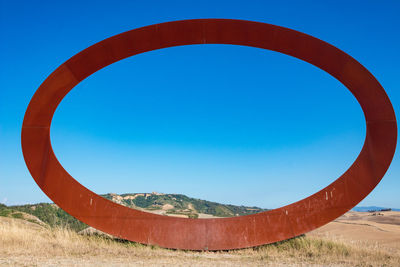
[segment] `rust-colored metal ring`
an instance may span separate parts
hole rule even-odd
[[[369,194],[382,178],[390,165],[396,148],[397,129],[394,110],[384,90],[371,73],[350,56],[326,42],[293,30],[268,24],[248,21],[220,19],[199,19],[164,23],[136,29],[106,39],[82,51],[57,68],[41,85],[32,98],[25,115],[22,130],[22,147],[25,160],[29,170],[36,182],[49,198],[71,215],[93,227],[118,237],[146,244],[156,244],[163,247],[196,250],[220,250],[241,248],[255,246],[287,239],[308,232],[329,222],[348,211]],[[217,219],[190,219],[162,216],[128,208],[105,199],[84,187],[69,175],[57,160],[51,147],[50,128],[52,117],[59,103],[68,92],[81,81],[96,71],[122,59],[144,52],[163,48],[193,44],[229,44],[256,47],[284,53],[308,62],[327,72],[344,84],[354,95],[363,109],[367,125],[365,143],[357,159],[343,175],[324,189],[298,202],[273,210],[252,215]]]

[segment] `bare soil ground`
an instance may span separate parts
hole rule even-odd
[[[144,265],[151,266],[400,266],[399,237],[400,227],[397,222],[400,213],[388,213],[384,215],[373,215],[366,213],[349,213],[337,220],[305,236],[276,244],[267,245],[255,248],[232,251],[212,252],[198,252],[164,249],[152,246],[146,246],[130,242],[123,242],[106,237],[80,235],[70,230],[61,228],[53,229],[33,223],[18,219],[0,217],[0,266],[140,266]]]

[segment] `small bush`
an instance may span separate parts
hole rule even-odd
[[[21,219],[23,219],[23,214],[21,213],[13,213],[10,215],[14,218]]]
[[[5,209],[0,209],[0,216],[6,217],[10,216],[9,215],[12,211],[10,209],[4,208]]]

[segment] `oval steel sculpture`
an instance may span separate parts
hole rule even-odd
[[[56,69],[41,85],[33,96],[25,114],[22,130],[22,148],[27,167],[38,185],[57,205],[76,218],[95,228],[115,236],[137,242],[171,248],[197,250],[221,250],[251,247],[283,240],[300,235],[326,224],[348,211],[369,194],[380,181],[389,167],[395,151],[397,135],[397,127],[394,111],[389,99],[384,90],[371,73],[354,59],[342,51],[327,43],[311,36],[290,29],[263,23],[238,20],[218,19],[198,19],[169,22],[136,29],[106,39],[78,53]],[[366,138],[362,149],[356,160],[342,176],[320,191],[300,201],[277,209],[251,215],[228,218],[208,219],[189,219],[157,215],[125,207],[103,198],[83,186],[67,173],[57,159],[51,147],[50,128],[52,117],[59,103],[72,88],[87,77],[106,66],[125,58],[148,51],[164,48],[192,44],[228,44],[254,47],[272,50],[301,59],[327,72],[347,87],[357,99],[363,110],[366,121]]]

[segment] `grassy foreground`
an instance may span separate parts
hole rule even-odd
[[[65,228],[53,228],[45,227],[22,220],[10,218],[0,218],[0,266],[125,266],[148,265],[167,266],[171,265],[178,266],[263,266],[267,265],[278,266],[400,266],[400,256],[396,254],[390,254],[386,252],[352,246],[347,244],[306,236],[278,243],[255,248],[232,251],[214,252],[199,252],[171,250],[129,242],[120,241],[98,236],[83,236]]]

